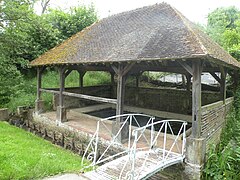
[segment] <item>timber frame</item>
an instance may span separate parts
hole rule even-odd
[[[126,80],[129,75],[134,75],[136,78],[136,86],[139,87],[139,76],[145,71],[152,71],[167,72],[178,73],[183,74],[186,78],[186,90],[190,92],[191,86],[191,77],[192,79],[192,137],[197,138],[201,136],[201,99],[201,76],[202,72],[209,72],[216,80],[220,85],[221,100],[225,103],[226,95],[226,75],[228,71],[231,76],[236,76],[236,71],[231,69],[228,67],[217,64],[217,65],[211,62],[201,59],[195,60],[190,60],[182,59],[184,60],[160,61],[154,61],[126,63],[118,63],[110,64],[106,63],[102,64],[74,65],[66,65],[58,66],[59,76],[59,91],[54,90],[50,88],[42,88],[42,76],[44,69],[45,71],[46,66],[40,67],[37,68],[37,89],[36,112],[39,113],[43,112],[43,103],[41,97],[41,92],[48,92],[52,93],[59,94],[59,105],[57,108],[57,119],[59,122],[63,122],[67,121],[67,113],[66,109],[64,105],[64,100],[63,96],[68,96],[90,100],[100,102],[115,104],[116,106],[116,114],[119,115],[123,113],[124,100],[125,88]],[[105,71],[110,73],[111,77],[111,83],[113,87],[115,83],[114,80],[114,76],[116,76],[117,82],[116,81],[117,87],[117,95],[116,99],[92,96],[91,95],[79,94],[65,91],[65,78],[75,69],[79,74],[79,88],[83,87],[84,83],[84,76],[87,71]],[[116,120],[116,127],[113,128],[113,134],[120,125],[121,119]],[[220,77],[216,73],[221,74]]]

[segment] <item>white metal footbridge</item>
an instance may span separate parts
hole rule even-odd
[[[93,167],[94,170],[85,173],[80,176],[84,179],[125,179],[129,179],[133,180],[138,179],[145,179],[165,168],[175,164],[183,162],[185,155],[185,145],[186,139],[185,134],[187,122],[179,120],[169,120],[155,121],[155,118],[151,116],[140,114],[126,114],[98,120],[97,129],[90,142],[84,154],[82,164],[85,158],[93,162],[89,165],[84,167],[86,168]],[[120,117],[122,121],[120,129],[116,135],[112,136],[110,141],[103,140],[100,136],[101,132],[112,134],[111,127],[109,124],[110,120],[115,120]],[[124,127],[128,126],[128,136],[125,142],[121,144],[117,139]],[[140,126],[140,118],[147,118],[146,124]],[[173,123],[177,123],[180,125],[178,129],[173,131]],[[158,126],[158,130],[154,129]]]

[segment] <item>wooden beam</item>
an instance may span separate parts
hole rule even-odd
[[[75,70],[79,71],[77,70],[84,71],[82,70],[87,71],[110,71],[111,69],[111,67],[104,66],[90,65],[83,65],[85,66],[81,65],[73,65],[67,68],[70,69]]]
[[[134,65],[136,63],[131,63],[129,64],[118,64],[118,67],[117,67],[114,65],[112,65],[112,69],[114,70],[117,75],[117,102],[116,111],[116,115],[121,115],[123,112],[124,99],[125,89],[126,76],[127,74],[131,69]]]
[[[193,71],[192,67],[189,66],[186,62],[182,61],[178,61],[178,62],[189,74],[193,75]]]
[[[216,72],[210,72],[212,71],[209,72],[216,81],[220,84],[221,84],[221,79],[214,73]]]
[[[197,62],[193,62],[192,67],[193,71],[193,75],[192,92],[192,134],[193,138],[199,138],[201,135],[201,97],[201,79],[202,67],[202,63],[199,61],[195,61]]]
[[[117,100],[116,99],[106,98],[93,96],[89,95],[79,94],[67,92],[65,92],[67,91],[63,92],[63,95],[74,97],[85,99],[94,101],[107,103],[116,104],[117,102]]]
[[[115,99],[107,98],[99,97],[88,95],[73,93],[68,92],[64,91],[62,94],[66,96],[74,97],[90,100],[100,102],[115,104],[117,103],[117,100]],[[41,88],[40,91],[45,92],[57,94],[60,94],[60,91],[49,89],[45,89]]]

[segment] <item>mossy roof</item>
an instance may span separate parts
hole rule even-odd
[[[140,61],[180,59],[201,59],[205,58],[220,63],[234,67],[240,67],[240,63],[231,56],[216,43],[207,36],[206,34],[199,30],[195,24],[191,22],[178,11],[176,9],[165,3],[161,3],[114,15],[107,18],[103,19],[78,33],[74,35],[59,45],[48,51],[30,63],[33,66],[67,64],[105,63]]]

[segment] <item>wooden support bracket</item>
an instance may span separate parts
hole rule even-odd
[[[211,77],[215,77],[214,78],[220,85],[222,83],[222,79],[221,81],[220,77],[219,77],[214,73],[216,72],[208,72],[213,76]]]
[[[192,67],[187,64],[186,62],[182,61],[178,61],[178,62],[189,74],[193,75],[193,71]]]

